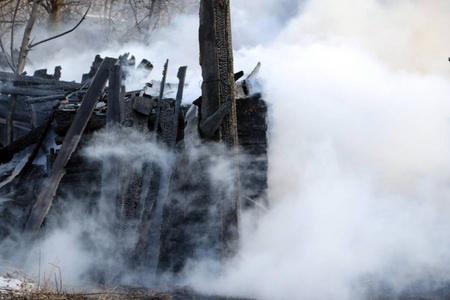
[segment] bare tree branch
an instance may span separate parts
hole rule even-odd
[[[14,64],[14,35],[15,23],[18,10],[21,0],[18,0],[16,5],[13,17],[11,31],[10,45],[11,51],[10,53],[11,59],[12,64]],[[13,70],[14,72],[16,71],[14,70]]]
[[[4,54],[4,56],[9,66],[14,73],[16,73],[16,71],[14,65],[11,60],[7,53],[5,48],[3,44],[2,38],[0,36],[0,47],[2,50]]]
[[[87,11],[86,12],[83,16],[81,20],[76,24],[76,26],[71,29],[67,31],[52,37],[41,41],[34,44],[30,44],[29,46],[29,50],[30,49],[38,45],[52,40],[63,36],[75,30],[83,21],[86,17],[86,16],[89,11],[92,4],[92,2],[88,7]]]

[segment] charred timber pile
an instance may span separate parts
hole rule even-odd
[[[137,66],[134,58],[126,54],[118,58],[102,58],[97,55],[88,73],[83,75],[81,83],[59,81],[61,69],[56,67],[54,75],[48,75],[46,71],[37,71],[34,76],[0,73],[0,119],[0,128],[4,133],[9,97],[17,95],[18,103],[14,114],[15,140],[7,145],[7,136],[1,136],[0,159],[0,199],[5,199],[0,205],[0,240],[8,238],[31,244],[39,235],[41,228],[48,231],[64,222],[70,209],[83,207],[83,217],[98,218],[103,232],[114,239],[113,250],[100,254],[122,263],[121,267],[102,265],[92,266],[91,279],[104,284],[120,284],[121,270],[125,268],[144,274],[180,274],[189,260],[205,256],[223,262],[232,257],[238,247],[239,237],[239,216],[242,210],[253,208],[262,211],[267,210],[267,130],[267,103],[262,99],[256,75],[260,65],[244,80],[240,81],[243,71],[234,74],[231,41],[230,9],[228,0],[201,1],[200,20],[200,37],[201,63],[203,76],[202,95],[190,105],[182,104],[187,66],[178,68],[178,84],[173,85],[166,82],[169,60],[165,63],[161,81],[146,84],[141,90],[127,91],[124,83],[136,69],[143,79],[147,78],[154,66],[146,59]],[[88,159],[84,153],[95,137],[105,132],[116,137],[113,143],[107,147],[127,147],[128,140],[124,136],[139,133],[139,142],[154,145],[166,152],[164,160],[106,156],[99,160]],[[225,161],[230,164],[227,180],[214,178],[211,170]],[[167,89],[176,86],[176,98],[167,97]],[[137,156],[146,157],[153,155],[145,149]],[[85,246],[95,248],[86,236]]]
[[[29,125],[29,131],[9,145],[0,149],[3,175],[0,179],[0,192],[3,198],[12,200],[1,204],[0,217],[4,222],[0,225],[0,238],[4,239],[13,233],[23,231],[35,236],[41,227],[49,229],[58,222],[58,216],[63,214],[68,200],[73,193],[92,210],[102,201],[113,203],[115,231],[118,242],[131,232],[139,237],[136,242],[127,244],[121,253],[133,268],[160,272],[180,272],[187,260],[195,257],[196,248],[210,248],[220,258],[221,241],[220,224],[212,222],[211,218],[220,221],[222,217],[210,215],[211,207],[217,206],[218,196],[211,194],[211,183],[207,179],[207,158],[203,157],[198,161],[186,160],[187,152],[196,150],[191,141],[194,135],[200,140],[202,133],[199,117],[204,99],[200,98],[191,105],[181,105],[186,67],[179,68],[179,81],[176,99],[164,97],[165,78],[167,71],[167,63],[158,95],[147,95],[148,84],[143,90],[126,92],[123,83],[129,71],[135,68],[134,59],[125,55],[117,59],[95,57],[90,73],[83,75],[84,84],[62,82],[52,79],[30,76],[2,75],[13,83],[12,88],[2,91],[2,96],[17,93],[25,107],[22,112],[19,108],[18,120]],[[243,158],[240,162],[243,207],[266,207],[267,169],[267,106],[259,93],[250,93],[259,88],[248,88],[252,79],[249,75],[246,80],[236,83],[237,90],[236,111],[238,139]],[[82,154],[84,148],[89,142],[93,133],[106,128],[117,131],[121,128],[130,128],[152,138],[174,153],[175,166],[168,170],[161,169],[158,164],[146,163],[133,168],[123,165],[120,161],[108,160],[101,162],[88,160]],[[63,88],[58,94],[38,97],[20,94],[24,88],[24,83],[33,84],[32,89],[41,90],[44,83],[48,91],[50,83]],[[213,126],[207,131],[218,132],[229,110],[222,109],[213,114],[204,127]],[[44,111],[36,110],[42,116],[33,130],[30,104],[46,104]],[[147,70],[147,76],[153,67],[147,60],[138,67]],[[104,269],[97,279],[107,281]],[[188,214],[179,208],[190,206]],[[21,84],[20,88],[14,90],[15,84]],[[238,79],[240,73],[232,78]]]
[[[0,72],[0,126],[2,130],[0,132],[0,142],[5,146],[6,140],[4,127],[6,124],[6,120],[9,110],[9,105],[10,97],[16,95],[18,98],[15,111],[13,116],[15,135],[16,139],[28,132],[29,130],[37,127],[43,124],[51,112],[56,100],[63,99],[71,92],[78,90],[83,86],[79,83],[59,81],[61,68],[56,66],[54,75],[48,75],[46,70],[39,70],[35,72],[34,76],[17,75],[12,73]]]

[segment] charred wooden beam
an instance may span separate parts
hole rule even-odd
[[[10,176],[0,182],[0,188],[1,188],[13,181],[22,171],[27,163],[28,160],[30,156],[30,154],[29,154],[25,156],[14,169]]]
[[[154,172],[158,175],[153,179],[159,179],[159,184],[156,201],[148,197],[152,193],[145,190],[147,194],[147,202],[143,204],[143,209],[151,203],[147,213],[151,215],[151,219],[143,220],[140,228],[141,234],[136,253],[137,256],[142,255],[143,249],[147,248],[150,243],[152,249],[147,249],[151,254],[145,259],[147,268],[152,272],[156,272],[158,267],[159,254],[161,242],[161,229],[163,214],[163,209],[170,192],[170,179],[172,172],[172,168],[162,168],[153,163],[143,176],[149,177],[149,181],[148,185],[151,185],[150,178],[151,178],[150,171]],[[178,123],[184,86],[187,67],[184,66],[179,68],[177,76],[179,80],[178,90],[175,102],[169,99],[164,99],[162,107],[164,107],[161,113],[162,141],[169,147],[169,150],[173,150],[176,143],[178,132]]]
[[[230,9],[230,0],[200,0],[200,24],[199,31],[200,53],[200,61],[203,79],[202,88],[201,122],[218,111],[220,107],[228,102],[231,103],[230,113],[226,115],[218,131],[212,139],[223,143],[229,147],[234,161],[235,177],[233,197],[225,197],[225,191],[222,191],[221,210],[221,258],[226,258],[233,254],[237,248],[238,234],[238,221],[240,201],[239,163],[237,146],[238,140],[234,77]]]
[[[15,73],[0,72],[0,81],[5,82],[11,82],[18,85],[50,85],[57,86],[61,89],[68,90],[74,90],[82,88],[82,84],[73,82],[59,81],[60,80],[42,78],[23,75],[13,74]]]
[[[219,140],[231,147],[238,145],[235,95],[232,48],[231,33],[230,8],[230,1],[216,0],[202,0],[200,8],[200,26],[199,30],[200,48],[200,61],[202,68],[203,83],[202,84],[202,100],[201,113],[203,121],[218,110],[220,106],[231,100],[232,106],[229,116],[225,117],[223,124],[220,128],[220,132],[216,135],[215,140]]]
[[[82,84],[88,83],[92,80],[103,61],[103,60],[98,53],[95,57],[90,69],[90,72],[82,75],[82,81],[81,79]]]
[[[63,93],[65,91],[61,90],[56,90],[42,89],[31,87],[22,87],[16,86],[0,85],[0,94],[20,95],[27,96],[41,96],[58,95]]]
[[[103,160],[102,175],[101,198],[102,204],[99,208],[110,211],[105,211],[105,214],[110,215],[118,215],[112,213],[114,209],[119,203],[119,176],[120,172],[119,162],[113,157],[108,157]],[[125,88],[122,84],[121,66],[114,66],[109,69],[109,84],[108,101],[106,121],[106,126],[108,130],[120,126],[120,105],[124,98],[125,92]]]
[[[14,120],[13,123],[13,127],[16,128],[23,130],[27,130],[28,131],[32,129],[30,123],[28,122],[26,122]],[[6,125],[6,118],[4,118],[0,117],[0,124],[5,125]]]
[[[111,122],[118,125],[120,121],[120,102],[121,92],[124,87],[122,87],[122,74],[120,65],[116,65],[111,67],[109,71],[109,80],[108,95],[107,102],[108,100],[107,113],[107,123]]]
[[[69,160],[71,155],[76,148],[80,140],[86,126],[93,112],[97,102],[105,87],[109,76],[108,71],[110,67],[118,63],[118,59],[109,58],[105,58],[97,72],[77,112],[73,122],[64,139],[63,144],[57,156],[50,174],[35,204],[32,209],[29,217],[24,229],[25,233],[33,234],[37,234],[43,221],[51,206],[54,195],[61,179],[65,172],[64,168]]]
[[[166,79],[168,66],[169,60],[167,59],[165,64],[164,66],[163,75],[161,83],[159,96],[158,100],[158,104],[156,108],[156,119],[155,121],[153,130],[156,135],[158,128],[160,115],[162,104]]]
[[[38,97],[27,99],[24,101],[31,104],[36,103],[40,103],[53,101],[58,100],[65,99],[66,94],[57,94],[55,95]]]
[[[134,110],[139,113],[148,116],[150,116],[151,112],[153,109],[156,103],[154,102],[156,102],[154,98],[142,97],[135,97],[134,99],[133,106],[133,110]]]
[[[61,66],[57,66],[54,70],[54,74],[53,75],[49,74],[47,74],[47,69],[43,69],[37,70],[35,71],[33,76],[38,77],[49,79],[52,79],[59,80],[61,76]]]
[[[178,90],[177,92],[175,104],[175,109],[173,119],[172,132],[169,144],[169,146],[172,150],[175,146],[178,132],[178,122],[181,105],[183,94],[185,80],[186,74],[187,66],[184,66],[179,68],[177,76],[179,80]]]
[[[36,143],[40,140],[41,136],[47,132],[49,128],[51,123],[47,122],[40,126],[33,129],[27,134],[6,146],[0,149],[0,164],[7,163],[13,158],[15,154]]]
[[[154,68],[153,64],[149,61],[145,59],[143,59],[139,64],[136,69],[141,72],[142,72],[142,76],[140,77],[144,78],[148,77],[153,69]]]

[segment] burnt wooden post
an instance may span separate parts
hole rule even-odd
[[[167,73],[169,60],[167,59],[164,65],[162,81],[161,82],[159,95],[158,102],[156,109],[156,118],[154,126],[154,132],[156,135],[157,129],[158,131],[158,126],[160,119],[161,109],[164,92],[165,85]]]
[[[106,157],[103,162],[101,194],[101,205],[100,209],[108,216],[115,215],[114,210],[117,204],[119,191],[118,192],[119,177],[120,171],[119,164],[116,158],[112,157]],[[122,84],[122,72],[120,64],[109,67],[109,82],[107,103],[106,126],[107,130],[116,130],[118,126],[119,128],[121,115],[120,104],[125,95],[125,88]]]
[[[179,68],[177,76],[179,80],[178,90],[177,92],[175,105],[175,109],[173,119],[172,133],[170,138],[169,145],[170,149],[174,149],[175,148],[176,140],[178,132],[178,123],[179,115],[181,107],[182,98],[184,87],[186,74],[187,66],[184,66]]]
[[[218,131],[212,139],[218,141],[229,147],[234,160],[235,174],[234,198],[222,197],[221,210],[221,224],[222,258],[226,258],[235,251],[238,238],[238,220],[240,200],[239,168],[238,153],[237,149],[238,141],[234,75],[233,66],[232,41],[230,14],[230,0],[202,0],[200,6],[200,25],[199,29],[200,59],[202,70],[203,81],[202,85],[201,122],[216,112],[221,105],[231,101],[231,108],[230,113],[226,115]]]
[[[118,126],[120,121],[120,100],[123,95],[124,86],[122,86],[122,73],[120,65],[114,65],[109,70],[109,80],[108,97],[107,102],[108,100],[107,113],[107,126]]]

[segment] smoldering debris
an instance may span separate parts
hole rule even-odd
[[[88,280],[97,284],[137,286],[171,286],[185,282],[182,274],[187,261],[208,257],[217,261],[222,260],[220,231],[224,202],[235,195],[233,161],[228,148],[213,141],[203,142],[197,130],[184,130],[198,123],[200,112],[198,106],[182,104],[185,70],[179,73],[179,83],[143,83],[144,88],[127,92],[125,85],[131,78],[146,78],[154,66],[145,59],[136,69],[134,58],[127,53],[118,59],[96,57],[89,72],[83,75],[81,84],[62,82],[44,75],[45,71],[38,72],[33,76],[5,76],[4,81],[23,82],[27,89],[43,90],[66,85],[67,90],[57,90],[52,96],[21,94],[24,88],[13,86],[11,91],[18,94],[19,103],[28,104],[17,108],[17,116],[23,116],[22,123],[50,124],[36,134],[27,134],[28,128],[15,126],[15,136],[23,136],[0,150],[11,154],[8,161],[30,153],[21,159],[26,168],[19,168],[12,180],[3,182],[2,195],[14,200],[2,203],[1,252],[8,259],[36,272],[38,262],[58,259],[66,281],[78,286],[81,280]],[[241,190],[252,202],[246,201],[242,209],[251,209],[260,202],[267,207],[267,105],[259,93],[251,95],[248,87],[236,101],[241,158],[240,167],[243,177]],[[41,108],[43,114],[26,119],[29,111],[41,113]],[[21,233],[23,229],[33,238],[24,240]],[[185,117],[188,110],[195,111],[190,121]],[[176,99],[168,98],[174,89],[178,91]],[[30,250],[26,245],[34,239],[34,245]],[[242,91],[242,80],[235,84]],[[223,117],[211,122],[223,122]],[[193,139],[199,139],[194,143],[186,142]],[[108,76],[110,85],[105,86]]]

